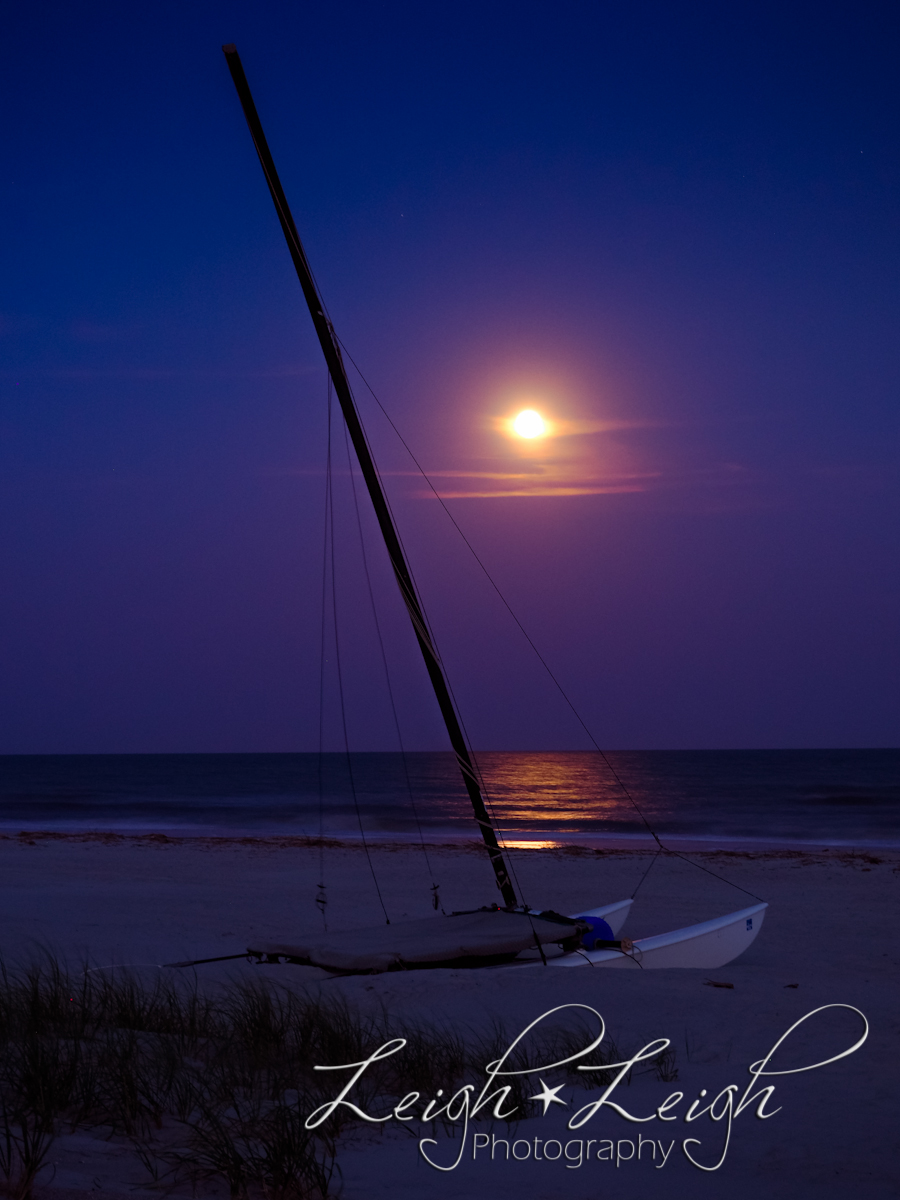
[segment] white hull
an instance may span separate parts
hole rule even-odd
[[[668,968],[689,968],[716,969],[736,959],[749,947],[761,929],[767,904],[759,904],[704,922],[666,933],[636,940],[632,951],[627,953],[616,950],[581,951],[552,954],[549,947],[544,947],[547,965],[555,967],[574,967],[585,966],[629,969]],[[632,901],[626,900],[585,912],[579,915],[602,917],[617,935],[628,914]],[[518,965],[527,966],[540,965],[541,961],[536,950],[519,956]]]
[[[555,967],[596,966],[630,969],[667,968],[672,967],[714,969],[733,961],[751,945],[762,926],[767,903],[759,904],[710,920],[667,933],[636,940],[632,951],[628,954],[613,950],[586,951],[567,954],[548,960],[548,964]],[[602,915],[598,909],[594,915]]]

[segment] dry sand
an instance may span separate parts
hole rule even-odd
[[[570,1160],[514,1162],[472,1154],[472,1133],[460,1167],[441,1173],[424,1163],[415,1137],[396,1128],[344,1141],[340,1157],[346,1199],[433,1196],[442,1200],[625,1197],[889,1197],[900,1193],[897,1123],[900,945],[897,930],[900,855],[830,853],[698,854],[695,861],[771,903],[763,930],[746,955],[712,974],[734,988],[710,987],[706,971],[517,970],[429,971],[330,980],[313,969],[222,964],[198,969],[209,986],[261,974],[281,987],[310,987],[345,996],[358,1006],[384,1005],[389,1013],[475,1029],[500,1016],[514,1032],[559,1004],[587,1004],[601,1012],[616,1043],[630,1052],[658,1037],[671,1038],[679,1081],[664,1084],[650,1072],[638,1075],[617,1097],[632,1114],[647,1116],[674,1090],[686,1094],[675,1121],[632,1124],[607,1109],[576,1133],[565,1128],[573,1109],[599,1096],[565,1087],[559,1095],[570,1104],[521,1122],[515,1138],[569,1145]],[[289,941],[322,921],[312,901],[323,869],[330,925],[333,930],[377,922],[380,909],[362,848],[330,846],[321,863],[316,848],[297,843],[32,834],[0,839],[0,948],[7,959],[22,959],[42,946],[77,962],[137,964],[152,975],[160,963],[241,952],[253,940]],[[763,1057],[791,1024],[821,1005],[852,1005],[871,1023],[868,1040],[854,1055],[814,1071],[777,1077],[768,1121],[747,1110],[735,1121],[725,1162],[717,1172],[703,1172],[690,1164],[681,1146],[686,1137],[701,1140],[688,1148],[704,1165],[718,1161],[726,1122],[683,1123],[684,1107],[707,1088],[706,1103],[732,1083],[745,1090],[750,1063]],[[515,856],[521,895],[530,903],[572,912],[632,895],[651,859],[641,852],[530,851]],[[625,932],[635,938],[709,918],[753,903],[748,896],[677,859],[660,859],[641,887]],[[133,1195],[142,1170],[123,1146],[81,1135],[63,1140],[55,1153],[56,1175],[41,1185],[46,1200]],[[387,909],[394,920],[430,914],[430,878],[420,849],[380,846],[371,855]],[[431,863],[446,911],[491,902],[496,897],[483,854],[475,847],[430,848]],[[861,1033],[861,1019],[846,1009],[830,1009],[804,1024],[785,1049],[782,1070],[827,1058],[853,1043]],[[444,1135],[429,1151],[442,1165],[452,1162],[458,1145]],[[606,1139],[621,1145],[621,1164],[595,1158]],[[597,1139],[590,1159],[575,1167],[577,1140]],[[646,1138],[675,1144],[663,1166],[659,1148],[652,1160]],[[640,1160],[626,1157],[639,1138],[646,1139]]]

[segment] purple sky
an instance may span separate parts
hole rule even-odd
[[[5,13],[3,228],[0,312],[0,653],[0,753],[314,750],[318,739],[326,373],[219,46],[236,42],[317,279],[343,341],[601,743],[610,748],[896,746],[898,742],[900,235],[898,144],[900,15],[884,3],[758,4],[332,3],[36,3]],[[357,396],[468,731],[477,749],[575,749],[587,744],[362,386]],[[343,469],[335,475],[341,644],[352,748],[396,749]],[[370,565],[408,747],[444,748],[445,738],[366,507]],[[558,435],[527,447],[502,435],[496,424],[524,406],[555,420]],[[328,740],[337,749],[330,648]]]

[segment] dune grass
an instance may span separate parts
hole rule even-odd
[[[325,1200],[339,1191],[336,1139],[356,1118],[343,1107],[320,1128],[306,1130],[306,1116],[336,1093],[334,1073],[315,1072],[314,1065],[360,1062],[393,1037],[407,1039],[404,1049],[368,1070],[353,1090],[353,1101],[367,1112],[381,1115],[409,1093],[420,1093],[422,1108],[438,1091],[485,1081],[484,1065],[502,1056],[515,1036],[498,1024],[485,1031],[452,1029],[399,1020],[380,1009],[358,1012],[336,995],[292,990],[268,978],[208,990],[183,977],[161,976],[150,983],[127,971],[71,970],[50,957],[16,970],[0,965],[0,1187],[13,1200],[28,1200],[58,1134],[83,1129],[128,1139],[146,1174],[144,1186],[171,1187],[183,1181],[225,1180],[234,1200]],[[569,1028],[545,1031],[518,1050],[511,1064],[518,1068],[556,1062],[586,1045],[594,1034]],[[502,1080],[512,1087],[507,1106],[527,1115],[534,1077],[520,1076]],[[606,1073],[581,1074],[570,1068],[567,1081],[588,1088],[604,1085]],[[604,1042],[604,1056],[592,1055],[592,1062],[616,1062],[618,1049]]]

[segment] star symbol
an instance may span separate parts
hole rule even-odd
[[[563,1084],[559,1085],[555,1088],[550,1089],[541,1078],[542,1091],[536,1095],[529,1098],[530,1100],[543,1102],[544,1110],[542,1116],[546,1114],[552,1102],[563,1106],[567,1106],[566,1102],[558,1097],[557,1093],[562,1090]]]

